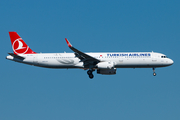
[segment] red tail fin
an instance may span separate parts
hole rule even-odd
[[[14,52],[14,54],[18,55],[19,54],[34,54],[36,53],[29,48],[29,47],[23,40],[16,32],[9,32],[10,37],[12,45],[12,48]]]

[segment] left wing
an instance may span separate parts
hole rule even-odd
[[[65,38],[66,42],[67,42],[68,46],[71,50],[75,52],[75,56],[79,58],[81,61],[82,62],[84,62],[84,65],[87,66],[95,65],[101,61],[87,54],[80,51],[73,47],[69,41],[68,42],[67,38]]]

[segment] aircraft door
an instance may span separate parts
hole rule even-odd
[[[155,53],[152,53],[152,62],[157,62],[157,57]]]
[[[38,64],[38,56],[37,55],[33,55],[33,62],[34,64]]]
[[[123,57],[121,55],[119,58],[119,63],[123,63]]]

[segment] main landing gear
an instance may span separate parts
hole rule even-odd
[[[154,67],[153,70],[153,76],[156,76],[155,69]]]
[[[90,70],[87,71],[87,75],[88,74],[90,79],[91,79],[95,76],[91,73],[94,71],[90,69]]]

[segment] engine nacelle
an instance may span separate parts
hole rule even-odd
[[[110,69],[114,68],[114,62],[109,62],[111,61],[107,62],[101,62],[97,64],[97,67],[100,69]]]
[[[112,68],[114,69],[97,69],[97,73],[99,74],[108,75],[112,75],[116,74],[116,68]]]

